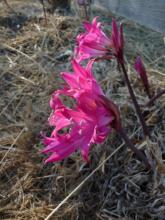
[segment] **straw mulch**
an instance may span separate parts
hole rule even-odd
[[[67,219],[85,219],[101,220],[118,219],[122,220],[133,219],[165,219],[165,168],[163,162],[165,158],[165,109],[165,104],[163,95],[154,105],[148,108],[143,105],[148,101],[141,83],[132,67],[136,54],[142,54],[148,72],[152,90],[158,91],[165,86],[164,64],[165,62],[163,35],[146,29],[119,17],[118,21],[125,22],[126,61],[131,81],[143,110],[146,120],[151,132],[152,140],[143,140],[142,131],[136,116],[126,87],[114,61],[96,63],[94,73],[108,97],[112,98],[120,107],[123,125],[136,146],[146,151],[154,167],[154,172],[147,171],[145,167],[127,147],[123,145],[121,139],[113,132],[104,144],[91,147],[91,163],[85,165],[78,151],[62,162],[48,165],[43,164],[44,156],[39,153],[43,146],[41,139],[40,131],[51,132],[46,120],[50,114],[49,101],[52,92],[58,88],[62,82],[59,76],[59,71],[71,70],[70,62],[73,52],[75,38],[81,28],[80,20],[73,15],[65,16],[56,15],[48,17],[47,27],[43,18],[31,16],[27,19],[17,18],[22,21],[20,29],[15,29],[10,22],[6,25],[4,18],[15,18],[7,9],[1,9],[0,24],[0,36],[1,40],[0,53],[0,160],[0,219],[15,219],[19,220],[40,219],[45,219],[55,207],[62,204],[50,218],[60,220]],[[96,10],[93,15],[99,15],[101,21],[108,24],[105,29],[110,28],[111,15],[106,15]],[[61,204],[61,202],[74,190],[73,195]],[[19,2],[20,7],[20,1],[13,1],[13,5]],[[24,1],[24,8],[29,7]]]

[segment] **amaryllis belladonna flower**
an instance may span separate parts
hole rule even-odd
[[[78,35],[76,40],[77,42],[77,46],[75,49],[75,57],[78,62],[80,62],[83,60],[90,58],[108,56],[111,52],[111,48],[110,46],[111,42],[110,40],[102,30],[101,27],[101,23],[99,22],[97,22],[97,17],[95,17],[92,22],[93,23],[85,22],[84,23],[84,27],[86,31],[85,33],[82,33]]]
[[[62,79],[66,82],[66,86],[62,89],[55,91],[51,98],[50,105],[53,111],[49,119],[49,124],[54,127],[50,137],[44,137],[44,143],[46,146],[42,152],[49,155],[48,159],[45,161],[46,163],[59,161],[67,157],[71,154],[77,150],[80,150],[84,160],[88,161],[88,156],[89,150],[91,145],[95,143],[102,143],[106,138],[110,132],[112,127],[116,127],[119,122],[119,115],[117,110],[115,110],[113,103],[106,98],[101,88],[95,79],[92,73],[92,67],[93,61],[90,61],[86,67],[86,68],[81,67],[74,59],[72,62],[74,73],[65,72],[61,73]],[[60,95],[71,97],[75,101],[75,105],[71,108],[66,106],[62,101]]]
[[[150,87],[149,85],[147,73],[141,58],[139,55],[136,59],[134,66],[135,69],[141,78],[142,81],[145,88],[147,94],[149,98],[151,98],[150,91]]]
[[[84,23],[84,27],[86,31],[87,32],[78,35],[76,41],[77,39],[77,46],[75,49],[75,57],[78,62],[80,62],[86,59],[95,57],[96,58],[112,58],[113,56],[118,57],[123,60],[123,48],[124,44],[123,35],[122,25],[121,24],[119,31],[117,25],[117,24],[115,20],[112,21],[112,36],[108,36],[102,31],[100,22],[97,22],[97,17],[95,17],[92,22],[93,23],[85,22]]]

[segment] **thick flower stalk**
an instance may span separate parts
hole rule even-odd
[[[134,66],[135,69],[139,75],[142,81],[146,92],[150,100],[151,96],[150,91],[150,87],[149,85],[147,73],[144,65],[141,58],[140,57],[139,55],[136,59]]]
[[[113,49],[113,53],[116,58],[118,63],[121,68],[122,71],[124,76],[126,85],[127,85],[128,89],[129,92],[134,105],[135,109],[136,112],[143,129],[144,134],[147,136],[149,135],[149,131],[144,119],[143,115],[135,95],[128,76],[127,71],[125,67],[124,54],[124,42],[123,31],[123,27],[124,26],[120,25],[119,29],[115,20],[113,20],[112,23],[112,29],[111,40],[111,44]]]
[[[67,157],[71,154],[77,150],[80,150],[83,157],[85,161],[88,161],[88,157],[90,146],[95,143],[102,143],[106,138],[111,131],[113,125],[114,125],[116,114],[113,109],[109,109],[104,103],[104,99],[101,97],[105,97],[103,92],[101,88],[93,76],[91,68],[92,68],[93,61],[89,62],[86,68],[81,67],[74,59],[72,63],[73,67],[74,73],[63,72],[61,75],[63,79],[66,83],[66,85],[63,89],[55,91],[51,98],[50,105],[53,111],[49,119],[49,124],[54,127],[54,129],[50,137],[45,137],[44,140],[45,148],[42,152],[49,155],[48,159],[45,161],[46,163],[59,161]],[[64,95],[73,98],[75,101],[75,105],[72,109],[64,105],[60,98],[60,95]]]

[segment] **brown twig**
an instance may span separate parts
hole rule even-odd
[[[11,7],[8,2],[7,0],[4,0],[5,5],[9,8],[10,11],[16,14],[17,14]]]
[[[43,8],[44,15],[45,21],[46,26],[47,24],[47,16],[45,7],[44,0],[40,0],[41,3]]]
[[[147,103],[146,106],[149,106],[153,104],[155,100],[164,94],[165,94],[165,89],[162,90],[151,98]]]

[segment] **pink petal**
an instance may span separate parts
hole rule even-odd
[[[119,49],[119,41],[118,43],[119,36],[117,24],[115,20],[113,18],[112,23],[112,38],[113,46],[117,52]]]
[[[72,61],[72,65],[74,72],[78,74],[78,75],[83,77],[87,77],[87,74],[85,69],[74,59]]]
[[[53,142],[52,142],[42,150],[43,151],[41,152],[46,154],[50,152],[57,152],[55,151],[59,149],[58,148],[66,147],[64,145],[64,143],[62,143],[56,138],[55,140],[55,137]]]
[[[49,137],[45,137],[43,141],[45,145],[47,145],[51,144],[54,140],[54,138]]]
[[[90,146],[92,142],[94,130],[94,128],[91,124],[90,128],[89,126],[85,128],[85,130],[82,135],[84,136],[84,138],[83,142],[81,146],[81,153],[83,157],[84,160],[88,162],[89,161],[88,159],[89,149],[90,151]]]
[[[57,162],[66,158],[75,151],[75,148],[74,147],[70,147],[65,149],[64,149],[58,152],[53,153],[49,158],[45,160],[45,163],[53,162]]]
[[[78,79],[75,74],[67,73],[66,72],[62,72],[61,75],[62,77],[70,87],[75,88],[79,88]]]
[[[85,145],[85,144],[82,146],[81,151],[82,156],[84,160],[84,161],[89,162],[88,158],[90,146],[89,142],[88,144]]]
[[[92,59],[87,63],[86,70],[88,74],[88,77],[94,79],[92,71],[92,68],[95,61],[95,59]]]
[[[51,98],[50,103],[50,107],[53,109],[60,108],[64,106],[62,102],[58,97],[58,92],[59,94],[60,90],[56,90],[58,91],[54,92]]]
[[[92,26],[92,24],[86,21],[83,23],[85,29],[89,32],[91,30]]]

